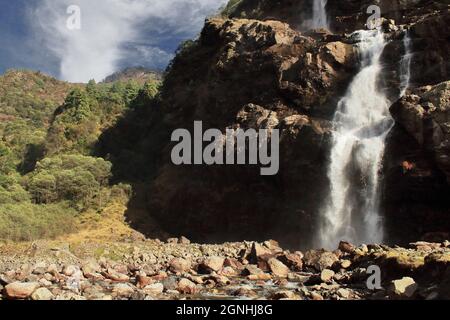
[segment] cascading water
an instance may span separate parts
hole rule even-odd
[[[329,28],[326,7],[328,0],[314,0],[313,7],[313,16],[311,24],[312,29],[323,28]]]
[[[370,31],[357,31],[352,36],[360,40],[359,47],[363,66],[350,85],[346,94],[338,104],[334,120],[335,124],[332,143],[331,158],[328,175],[331,184],[329,199],[323,211],[318,240],[323,247],[333,249],[340,240],[351,241],[355,243],[377,243],[383,241],[383,232],[382,221],[379,211],[379,174],[385,147],[385,139],[394,124],[389,112],[389,102],[384,94],[378,89],[378,81],[380,77],[381,69],[380,59],[386,43],[383,33],[377,30]]]
[[[412,44],[410,36],[408,31],[406,31],[403,39],[403,43],[405,50],[405,54],[401,60],[400,71],[400,82],[401,80],[400,89],[400,97],[404,96],[410,85],[411,71],[411,63],[413,55],[412,52]]]

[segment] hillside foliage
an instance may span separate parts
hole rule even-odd
[[[78,228],[80,220],[86,223],[85,213],[101,215],[105,207],[112,202],[119,201],[124,202],[131,192],[129,185],[123,184],[114,185],[110,182],[113,175],[113,165],[107,158],[109,153],[106,149],[104,158],[98,156],[99,140],[102,135],[135,112],[150,107],[159,90],[159,79],[151,77],[148,82],[136,81],[129,77],[124,80],[100,83],[91,80],[88,84],[71,84],[63,82],[37,72],[21,70],[12,70],[0,77],[0,240],[27,241],[42,238],[51,238],[74,231]],[[130,149],[128,155],[133,156]]]

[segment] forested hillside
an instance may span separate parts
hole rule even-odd
[[[105,209],[113,203],[125,204],[131,192],[130,185],[114,185],[109,182],[112,175],[112,165],[105,154],[105,159],[98,157],[98,140],[101,135],[124,117],[150,105],[158,91],[159,81],[153,74],[146,82],[134,81],[132,77],[98,84],[92,81],[87,84],[71,84],[57,80],[38,72],[11,70],[0,78],[0,239],[19,240],[30,240],[53,237],[71,232],[86,224],[92,223]]]

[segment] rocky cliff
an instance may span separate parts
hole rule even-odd
[[[327,170],[332,122],[337,103],[360,66],[357,43],[351,32],[363,28],[368,17],[367,8],[374,1],[328,0],[327,11],[331,19],[331,30],[309,30],[304,26],[311,13],[312,1],[269,1],[243,0],[234,5],[228,16],[208,19],[199,38],[180,49],[167,74],[161,94],[161,112],[165,130],[161,136],[169,141],[172,130],[178,128],[192,129],[194,120],[202,120],[204,128],[257,128],[280,129],[280,173],[274,177],[260,177],[258,168],[250,166],[173,166],[170,160],[171,145],[164,146],[156,156],[161,158],[160,164],[147,188],[147,209],[168,233],[189,235],[194,240],[205,241],[277,238],[288,245],[305,247],[316,229],[317,217],[328,188]],[[450,231],[448,196],[448,84],[450,68],[449,31],[450,10],[446,1],[375,1],[382,9],[383,29],[389,42],[383,54],[383,78],[380,85],[393,103],[392,112],[397,122],[388,139],[383,178],[383,209],[390,240],[405,242],[425,236],[429,237]],[[404,39],[407,29],[412,43],[411,77],[409,93],[398,101],[401,80],[400,63],[405,54]]]

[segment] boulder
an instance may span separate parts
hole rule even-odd
[[[180,293],[185,294],[191,295],[197,293],[198,291],[197,285],[191,281],[187,279],[181,279],[178,283],[177,289]]]
[[[7,298],[12,299],[25,299],[30,297],[36,289],[38,289],[40,285],[36,282],[31,282],[27,283],[21,282],[13,282],[13,283],[6,285],[4,291],[5,289],[5,294]]]
[[[321,276],[320,276],[322,281],[326,283],[328,283],[332,281],[334,276],[335,276],[335,272],[331,270],[327,269],[326,269],[321,272]]]
[[[282,263],[282,262],[275,258],[272,258],[268,260],[268,264],[271,271],[276,277],[284,278],[288,278],[287,277],[290,271],[288,267]]]
[[[52,300],[54,299],[54,295],[46,288],[40,288],[36,290],[35,290],[31,296],[32,299],[35,300],[41,301]]]
[[[181,258],[175,258],[171,260],[169,264],[169,270],[175,273],[183,273],[188,271],[191,269],[192,265],[191,261]]]
[[[223,267],[225,260],[224,258],[215,256],[217,257],[209,257],[203,260],[199,265],[199,271],[203,273],[206,273],[219,272]]]
[[[119,283],[115,285],[114,286],[112,291],[116,296],[123,297],[130,297],[135,291],[133,287],[130,284],[126,283]]]
[[[292,271],[296,271],[298,272],[302,271],[303,267],[303,264],[302,255],[293,253],[284,253],[284,254],[278,257],[278,259],[291,269]]]
[[[401,298],[412,298],[416,292],[418,288],[418,286],[416,282],[412,278],[408,277],[404,277],[404,278],[397,280],[392,281],[391,288],[391,293],[395,296]]]
[[[334,264],[339,261],[338,257],[334,253],[324,250],[312,250],[305,253],[305,257],[303,258],[303,262],[305,266],[313,268],[320,272],[325,269],[333,267]]]

